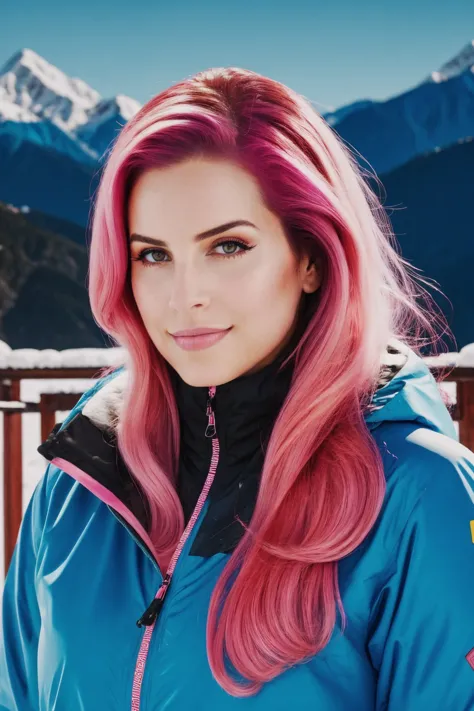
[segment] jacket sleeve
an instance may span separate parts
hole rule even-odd
[[[38,546],[43,531],[46,507],[46,493],[48,466],[44,475],[37,484],[23,516],[17,540],[4,584],[1,606],[0,631],[0,711],[36,711],[38,707],[38,692],[37,663],[38,641],[41,624],[41,617],[36,596],[35,576]]]
[[[376,711],[474,711],[474,453],[456,442],[448,446],[444,455],[427,451],[417,460],[413,474],[423,468],[428,477],[400,536],[390,576],[380,593],[371,614],[372,630],[368,644],[369,655],[378,674]]]

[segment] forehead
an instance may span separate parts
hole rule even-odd
[[[143,173],[137,180],[131,190],[128,206],[129,223],[131,231],[139,231],[147,229],[151,224],[163,229],[185,230],[192,225],[193,232],[208,229],[215,225],[235,219],[246,219],[256,223],[262,223],[269,219],[270,214],[263,203],[258,184],[254,178],[236,164],[225,160],[193,159],[176,165],[164,168],[152,168]]]

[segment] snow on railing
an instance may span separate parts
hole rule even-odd
[[[101,348],[81,348],[60,350],[23,348],[25,349],[13,349],[4,342],[0,340],[0,369],[51,369],[74,368],[99,368],[111,366],[118,366],[123,364],[126,354],[124,349],[119,347]],[[443,353],[438,356],[425,357],[424,360],[429,367],[474,367],[474,342],[465,346],[458,352]]]
[[[474,368],[474,342],[465,346],[458,352],[449,352],[441,354],[438,356],[425,357],[424,360],[429,367],[459,367]]]
[[[86,348],[58,350],[50,349],[34,349],[30,348],[18,349],[13,349],[4,342],[0,340],[0,370],[13,369],[17,370],[24,369],[53,369],[76,368],[98,368],[121,365],[124,361],[125,355],[125,350],[119,347],[103,348]]]

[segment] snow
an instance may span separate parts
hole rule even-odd
[[[0,341],[0,369],[12,368],[16,369],[55,368],[101,368],[107,366],[116,366],[124,363],[125,353],[122,348],[99,348],[69,349],[59,351],[52,349],[37,350],[28,348],[12,350],[4,343]]]
[[[0,368],[38,368],[85,367],[101,368],[110,365],[118,365],[124,362],[125,350],[120,348],[96,349],[71,349],[60,351],[49,349],[42,350],[22,349],[13,350],[5,343],[0,340]],[[44,473],[48,462],[36,451],[41,441],[40,432],[40,413],[23,413],[22,418],[23,488],[23,514],[27,506],[36,485]],[[23,402],[39,402],[41,393],[51,393],[56,392],[81,394],[94,384],[95,379],[53,379],[23,380],[20,386],[20,397]],[[445,354],[438,359],[443,365],[452,364],[474,367],[474,342],[457,353]],[[0,581],[4,575],[3,486],[0,490]],[[3,414],[0,412],[0,481],[3,482]],[[456,384],[451,381],[440,386],[448,393],[451,403],[456,401]],[[56,422],[61,422],[68,413],[56,412]],[[457,431],[459,426],[455,423]]]
[[[468,70],[474,71],[474,39],[466,45],[463,48],[455,57],[444,64],[436,71],[432,72],[429,79],[437,84],[459,75],[465,71]]]
[[[474,343],[467,345],[461,349],[458,364],[461,367],[474,367]]]
[[[92,136],[103,123],[113,119],[123,126],[139,109],[142,105],[134,99],[121,94],[109,99],[104,99],[99,93],[80,78],[71,77],[32,50],[27,48],[14,54],[0,70],[0,125],[4,123],[4,130],[22,140],[31,140],[81,160],[82,153],[95,160],[99,157],[97,151],[91,146],[87,146],[87,138]],[[52,132],[32,130],[34,124],[43,126],[47,123],[61,130],[68,139],[76,143],[80,151],[76,156],[66,140],[58,141],[58,137]],[[10,124],[16,124],[16,130]]]
[[[474,367],[474,343],[465,346],[458,352],[450,352],[434,357],[426,357],[424,360],[430,367],[436,365],[447,367]]]
[[[48,62],[42,57],[30,49],[24,49],[17,53],[9,60],[0,73],[0,85],[5,91],[11,102],[30,112],[37,117],[49,119],[65,130],[70,130],[87,121],[87,110],[95,106],[100,99],[99,93],[86,84],[83,80],[69,77],[59,69]]]
[[[138,101],[124,95],[118,95],[112,99],[102,100],[89,112],[87,127],[95,130],[98,125],[109,119],[119,115],[126,121],[133,117],[142,106]]]
[[[23,122],[36,122],[41,120],[26,108],[13,102],[7,91],[7,89],[0,84],[0,120],[6,121]],[[0,83],[4,78],[0,76]]]

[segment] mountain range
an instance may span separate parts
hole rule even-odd
[[[80,79],[70,77],[30,49],[23,49],[11,57],[0,71],[0,120],[2,124],[2,134],[16,136],[17,141],[29,141],[65,154],[88,165],[94,165],[114,135],[140,108],[140,103],[121,94],[110,99],[103,99],[100,94]]]
[[[91,314],[86,286],[87,266],[87,255],[86,248],[53,231],[54,225],[46,226],[47,216],[43,226],[32,224],[25,213],[0,202],[0,341],[4,341],[14,348],[64,349],[78,347],[107,347],[107,337],[97,326]]]
[[[362,99],[325,114],[324,118],[346,144],[352,147],[364,168],[369,164],[378,173],[386,191],[386,207],[397,206],[390,217],[404,256],[438,283],[452,305],[442,298],[440,304],[447,313],[459,347],[474,340],[474,316],[469,289],[474,260],[473,245],[474,152],[471,138],[474,134],[474,41],[469,43],[455,56],[405,92],[382,101]],[[105,98],[82,80],[70,77],[30,49],[23,49],[11,57],[0,71],[0,199],[8,206],[29,206],[22,215],[8,215],[8,226],[21,219],[21,233],[32,230],[26,249],[34,249],[34,239],[66,238],[80,249],[85,247],[84,229],[90,218],[92,199],[100,177],[102,159],[123,126],[140,108],[140,102],[123,95]],[[19,320],[13,309],[27,286],[20,282],[8,310],[0,308],[0,336],[16,347],[39,347],[34,327],[15,330]],[[67,340],[71,348],[85,345],[84,334],[90,329],[86,344],[96,344],[102,337],[94,324],[72,330],[74,319]],[[63,292],[71,292],[79,285],[61,281]],[[88,307],[83,300],[74,313],[84,314]],[[41,271],[38,283],[44,290],[47,279]],[[0,280],[2,276],[2,254],[0,250]],[[77,263],[83,263],[77,251]],[[65,276],[59,268],[60,281]]]
[[[81,79],[70,77],[31,49],[22,49],[11,57],[0,70],[0,164],[4,167],[0,174],[0,199],[15,205],[26,204],[30,207],[85,226],[90,216],[90,201],[100,174],[100,160],[123,126],[139,109],[142,104],[124,94],[106,99]],[[342,107],[323,116],[345,142],[357,150],[363,164],[368,162],[378,174],[385,174],[399,167],[413,158],[451,145],[474,134],[474,40],[462,48],[458,54],[406,92],[383,101],[361,100]],[[61,199],[57,198],[59,186]]]

